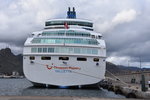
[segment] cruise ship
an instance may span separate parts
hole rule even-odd
[[[93,85],[97,84],[105,78],[106,56],[106,49],[105,42],[103,39],[102,34],[99,33],[94,31],[92,21],[87,20],[83,19],[77,19],[76,16],[76,12],[74,6],[72,10],[69,6],[67,13],[67,18],[61,19],[52,19],[46,20],[44,29],[40,31],[34,32],[32,33],[30,37],[28,37],[24,44],[23,55],[23,68],[24,74],[27,79],[32,82],[34,86],[69,86],[80,86],[80,87],[84,86]]]

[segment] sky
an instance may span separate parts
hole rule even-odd
[[[142,63],[142,67],[150,67],[150,5],[150,0],[0,0],[0,49],[3,48],[10,47],[15,54],[22,53],[24,43],[26,39],[32,32],[41,30],[44,28],[44,24],[45,20],[49,19],[60,18],[66,18],[66,13],[69,7],[75,7],[77,15],[77,18],[82,19],[86,19],[90,20],[94,22],[94,27],[95,31],[101,33],[106,42],[107,50],[107,60],[118,65],[135,66],[139,67],[140,57]]]

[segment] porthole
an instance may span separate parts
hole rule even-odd
[[[51,60],[51,57],[41,57],[41,60]]]
[[[77,58],[77,61],[87,61],[87,58]]]
[[[94,58],[93,61],[95,62],[99,62],[99,58]]]
[[[35,60],[35,57],[34,56],[30,56],[29,59],[31,60]]]
[[[69,57],[59,57],[59,60],[69,60]]]

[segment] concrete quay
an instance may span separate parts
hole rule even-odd
[[[141,85],[139,84],[134,84],[128,83],[124,84],[119,82],[121,81],[112,81],[112,79],[110,83],[110,80],[107,80],[106,83],[104,83],[100,84],[101,87],[110,91],[114,91],[116,94],[120,94],[126,96],[128,98],[133,98],[146,99],[150,99],[150,88],[148,88],[148,90],[144,92],[142,91],[141,90]]]
[[[0,96],[0,100],[146,100],[144,99],[119,99],[113,98],[115,99],[111,98],[102,98],[88,97],[58,97],[44,96]]]

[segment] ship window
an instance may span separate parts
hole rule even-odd
[[[80,48],[74,48],[74,52],[76,53],[80,53]]]
[[[33,53],[37,52],[37,48],[31,48],[31,52]]]
[[[35,57],[34,56],[30,56],[29,59],[31,60],[35,60]]]
[[[91,35],[93,39],[94,37],[95,39],[95,35]]]
[[[77,58],[77,61],[87,61],[87,58]]]
[[[54,48],[48,48],[48,52],[54,52]]]
[[[42,52],[42,48],[38,48],[38,52],[41,53]]]
[[[46,53],[47,52],[47,48],[43,48],[43,52]]]
[[[59,57],[59,60],[69,60],[69,57]]]
[[[65,35],[70,36],[79,36],[86,37],[90,37],[90,33],[88,32],[82,32],[70,30],[65,31],[67,30],[62,30],[60,31],[44,31],[42,34],[42,36],[61,36]]]
[[[99,62],[99,58],[94,58],[93,61],[95,62]]]
[[[100,40],[102,36],[98,35],[98,37]]]
[[[92,52],[90,48],[88,50],[87,48],[87,53],[90,54],[92,54]]]
[[[51,60],[51,57],[41,57],[42,60]]]
[[[92,49],[92,54],[98,54],[98,50],[96,49]]]
[[[70,53],[74,53],[73,48],[68,48],[68,52]]]
[[[41,41],[41,39],[34,38],[32,41],[32,43],[40,43]]]

